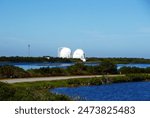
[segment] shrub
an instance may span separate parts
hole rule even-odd
[[[101,85],[102,83],[101,78],[91,78],[91,80],[89,82],[90,85]]]
[[[86,66],[82,63],[78,63],[74,65],[67,68],[67,72],[68,71],[70,75],[84,75],[88,74],[87,70],[87,66]]]
[[[29,75],[36,76],[65,76],[69,75],[67,71],[65,70],[67,69],[59,68],[52,68],[47,67],[47,68],[33,69],[27,71],[31,74]]]
[[[9,84],[0,82],[0,99],[1,101],[5,100],[3,101],[7,100],[11,100],[11,97],[12,99],[16,91],[15,88],[14,88],[10,85]]]
[[[69,79],[68,81],[67,79],[67,84],[73,86],[77,86],[81,85],[81,81],[78,79]]]
[[[130,81],[134,82],[135,81],[141,81],[150,80],[150,76],[146,74],[128,74],[127,77],[129,80]]]
[[[9,65],[4,65],[6,66],[0,66],[0,77],[3,78],[18,78],[29,77],[30,76],[29,73],[24,70],[24,69],[17,67]]]
[[[129,82],[128,78],[125,76],[119,76],[111,78],[112,83],[116,83],[125,82]]]
[[[119,72],[123,73],[121,74],[126,74],[139,73],[145,73],[146,71],[144,70],[147,70],[143,68],[131,67],[123,67],[119,69]]]
[[[18,87],[5,83],[0,82],[0,101],[34,101],[32,100],[36,101],[36,100],[40,101],[59,100],[70,100],[70,98],[66,96],[62,95],[58,95],[50,93],[48,89],[33,87]]]
[[[104,61],[97,67],[96,68],[98,72],[99,70],[100,74],[117,74],[118,73],[117,68],[117,66],[113,63],[109,61]]]

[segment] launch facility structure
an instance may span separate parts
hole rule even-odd
[[[70,58],[81,59],[84,63],[86,61],[85,56],[85,52],[81,49],[77,49],[72,53],[71,49],[67,47],[61,47],[59,48],[58,49],[58,57],[63,58]]]

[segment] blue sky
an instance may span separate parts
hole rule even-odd
[[[0,56],[27,56],[28,52],[27,47],[29,43],[31,46],[31,56],[43,56],[47,55],[52,56],[57,56],[57,48],[65,46],[71,48],[73,51],[77,48],[82,48],[86,52],[86,56],[91,57],[137,57],[150,58],[150,2],[147,0],[0,0]]]

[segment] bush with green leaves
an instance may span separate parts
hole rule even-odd
[[[70,100],[70,98],[66,97],[68,96],[54,94],[49,91],[49,90],[44,88],[43,86],[43,88],[29,87],[18,87],[5,83],[0,82],[0,101],[34,101],[32,100],[37,101],[35,100],[41,101],[60,100]]]
[[[96,66],[96,71],[99,71],[99,74],[117,74],[118,73],[117,68],[117,66],[113,63],[110,61],[104,60],[106,61],[101,62],[99,66],[97,68]]]
[[[148,67],[149,68],[145,68],[131,67],[123,67],[118,70],[118,71],[123,74],[133,74],[146,73],[150,73],[150,68]]]
[[[86,75],[90,74],[87,69],[87,65],[86,67],[83,63],[76,63],[76,64],[71,66],[67,68],[67,72],[71,75]]]
[[[16,91],[16,89],[10,85],[9,84],[0,82],[0,101],[5,100],[11,100],[13,98]]]
[[[28,72],[21,68],[15,66],[9,65],[3,65],[5,66],[0,66],[0,78],[18,78],[29,77],[30,75]]]

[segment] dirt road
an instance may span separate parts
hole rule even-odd
[[[104,75],[89,75],[85,76],[67,76],[53,77],[41,77],[37,78],[39,77],[35,78],[22,78],[12,79],[8,79],[0,80],[2,82],[10,83],[14,83],[29,82],[42,81],[46,81],[61,80],[71,79],[80,78],[90,78],[97,77],[101,77]],[[123,75],[106,75],[110,77],[121,76],[125,76]]]

